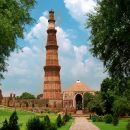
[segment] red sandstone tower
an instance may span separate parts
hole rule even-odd
[[[57,101],[57,100],[61,100],[61,86],[60,75],[60,71],[61,67],[59,66],[58,59],[58,47],[57,43],[56,34],[57,30],[55,28],[55,24],[54,11],[49,11],[48,29],[47,32],[48,34],[46,48],[46,63],[44,67],[45,74],[44,77],[44,86],[43,95],[43,99]]]

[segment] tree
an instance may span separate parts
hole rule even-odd
[[[32,94],[27,92],[23,92],[25,93],[22,93],[22,95],[17,97],[19,99],[35,99],[35,96]]]
[[[42,99],[43,98],[43,94],[39,94],[38,96],[37,94],[37,99]]]
[[[96,114],[101,115],[105,113],[104,101],[102,99],[101,93],[100,92],[96,93],[96,94],[93,99],[93,100],[90,101],[87,106],[88,106],[89,111],[94,112],[96,112]]]
[[[111,114],[112,112],[113,103],[115,98],[115,93],[118,94],[116,93],[120,94],[119,93],[117,90],[119,85],[118,81],[114,80],[116,79],[111,78],[107,78],[103,80],[101,84],[101,97],[104,102],[105,109],[105,113],[107,114]]]
[[[71,118],[71,116],[66,113],[65,114],[62,119],[63,119],[64,122],[68,122]]]
[[[101,84],[101,92],[103,93],[107,93],[109,91],[114,91],[116,95],[121,95],[119,96],[126,95],[129,97],[128,91],[130,90],[130,78],[128,77],[123,78],[121,79],[117,79],[110,77],[105,79],[104,79]]]
[[[101,84],[101,91],[102,93],[106,93],[111,90],[113,91],[114,90],[118,88],[118,81],[114,79],[109,77],[109,78],[104,79]]]
[[[94,96],[90,93],[85,93],[83,97],[84,108],[87,108],[88,104],[92,99],[93,101]]]
[[[48,128],[51,124],[50,119],[48,115],[47,114],[44,118],[44,123],[46,128]]]
[[[0,128],[0,130],[9,130],[9,127],[8,122],[5,118],[5,122],[4,120],[2,128]]]
[[[130,90],[129,85],[130,87],[130,80],[129,78],[115,79],[111,78],[107,78],[105,79],[104,79],[101,85],[101,90],[102,100],[106,101],[105,102],[106,113],[113,113],[114,115],[113,106],[115,106],[116,107],[120,105],[120,107],[122,107],[121,103],[125,102],[126,104],[126,101],[128,105],[127,107],[129,106],[129,102],[128,102],[130,99],[130,93],[129,95]],[[126,97],[125,99],[122,97]]]
[[[10,117],[9,122],[9,129],[12,130],[19,130],[18,119],[18,117],[16,111],[14,111]]]
[[[25,26],[26,24],[30,24],[34,21],[30,15],[30,11],[34,5],[35,4],[35,0],[0,0],[0,79],[4,78],[3,76],[3,72],[7,71],[7,58],[9,57],[11,52],[13,52],[16,48],[18,49],[19,47],[17,43],[17,39],[19,38],[23,38],[24,36],[23,32],[25,31]]]
[[[14,111],[10,117],[8,122],[5,118],[5,120],[1,129],[0,130],[20,130],[18,123],[18,117],[16,111]]]
[[[126,115],[124,114],[128,113],[129,109],[128,105],[129,107],[129,102],[126,97],[122,97],[124,96],[120,97],[117,97],[114,102],[113,105],[113,112],[117,114],[118,116],[118,117],[122,115]]]
[[[40,121],[40,119],[36,117],[34,117],[34,118],[29,120],[26,126],[27,126],[27,130],[44,130],[45,129],[44,122]]]
[[[113,125],[116,126],[119,122],[119,115],[115,112],[114,111],[113,118]]]
[[[102,93],[102,100],[104,101],[105,113],[106,114],[112,114],[113,113],[112,109],[114,100],[115,100],[115,93],[111,91],[110,91],[106,93]]]
[[[130,100],[130,93],[129,95],[130,89],[130,77],[124,77],[126,78],[121,78],[123,79],[119,80],[119,85],[118,90],[121,97],[122,95],[125,96]]]
[[[95,8],[95,12],[89,14],[88,24],[87,28],[91,28],[91,34],[90,38],[92,43],[92,46],[91,51],[93,55],[103,61],[105,67],[108,72],[109,72],[110,76],[115,77],[120,79],[123,77],[130,77],[130,29],[130,1],[128,0],[111,0],[113,1],[107,0],[98,0],[97,7]]]
[[[62,126],[62,122],[61,115],[59,114],[56,121],[57,127],[61,127]]]

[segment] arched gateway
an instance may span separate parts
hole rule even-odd
[[[77,94],[75,97],[76,106],[76,110],[82,110],[83,104],[82,106],[83,99],[81,94]]]
[[[66,90],[63,92],[63,107],[69,110],[80,110],[84,109],[83,102],[83,97],[86,92],[94,94],[94,91],[89,88],[89,87],[82,83],[78,80],[79,81],[75,81],[77,82],[75,83]]]

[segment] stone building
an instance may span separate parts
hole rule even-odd
[[[82,110],[84,108],[83,103],[83,97],[85,93],[89,93],[94,94],[94,91],[90,88],[84,84],[82,83],[78,80],[78,81],[69,87],[63,92],[63,108],[67,108],[69,110]]]

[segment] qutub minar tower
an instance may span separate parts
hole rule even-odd
[[[61,67],[60,66],[58,60],[58,47],[57,43],[56,34],[57,30],[55,28],[55,24],[54,11],[49,11],[48,30],[47,28],[48,37],[47,35],[46,53],[46,63],[44,67],[44,73],[45,71],[44,80],[44,84],[43,95],[43,99],[47,100],[51,100],[54,101],[50,104],[54,105],[54,102],[56,105],[58,100],[62,100],[61,89],[60,72]]]

